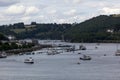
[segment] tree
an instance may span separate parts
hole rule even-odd
[[[38,23],[34,22],[31,22],[31,25],[36,25]]]
[[[24,25],[24,23],[22,22],[20,23],[16,23],[12,25],[16,28],[25,28]]]

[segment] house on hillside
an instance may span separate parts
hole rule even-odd
[[[25,28],[35,28],[37,26],[35,25],[25,25]]]
[[[109,33],[113,33],[115,31],[112,29],[107,29],[108,34]]]
[[[15,36],[10,35],[6,37],[11,41],[11,40],[15,40],[16,39]]]

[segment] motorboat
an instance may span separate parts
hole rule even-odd
[[[80,45],[79,48],[81,50],[86,50],[86,47],[82,45]]]
[[[80,57],[80,60],[91,60],[93,58],[89,57],[91,56],[83,55],[83,57]]]
[[[6,58],[7,56],[8,55],[4,52],[0,52],[0,58]]]
[[[34,63],[34,59],[32,59],[32,57],[27,58],[29,59],[25,59],[24,63],[29,63],[33,64]]]
[[[120,56],[120,50],[118,50],[115,52],[115,56]]]
[[[19,53],[19,55],[24,55],[24,53]]]

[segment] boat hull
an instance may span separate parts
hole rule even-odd
[[[33,62],[25,62],[23,63],[34,64],[34,62]]]
[[[7,58],[7,56],[0,56],[0,58]]]
[[[79,59],[82,60],[91,60],[91,57],[85,58],[80,57]]]

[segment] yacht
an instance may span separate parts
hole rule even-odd
[[[0,58],[6,58],[7,56],[6,52],[0,52]]]
[[[27,58],[29,59],[25,59],[24,63],[29,63],[33,64],[34,63],[34,59],[32,59],[32,57]]]

